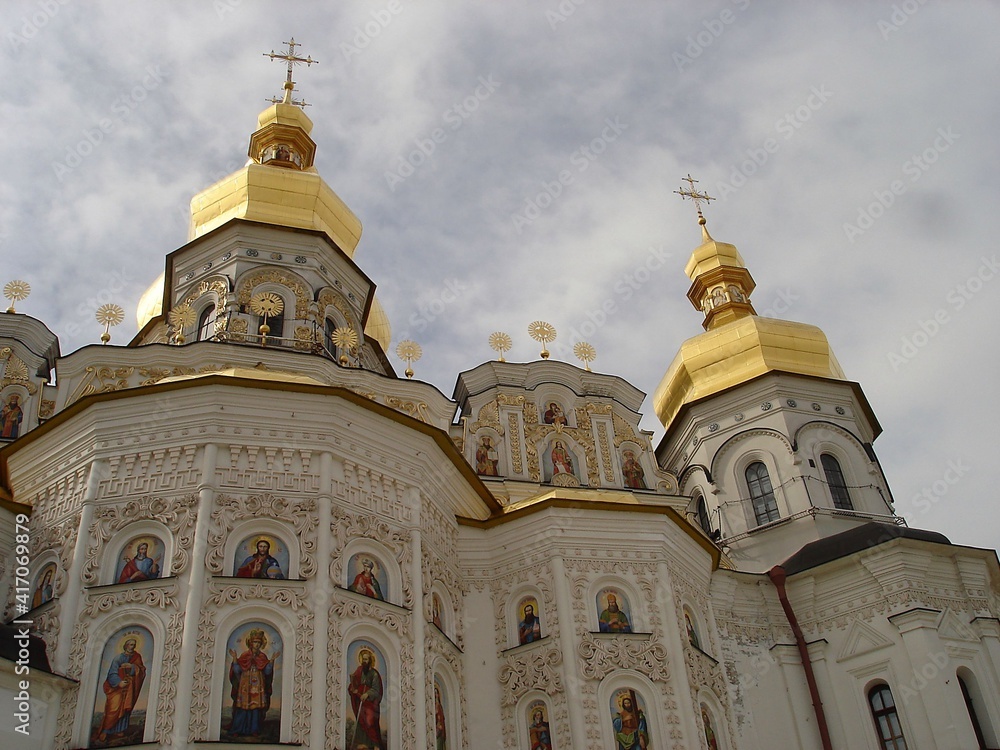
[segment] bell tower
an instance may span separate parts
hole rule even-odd
[[[704,332],[684,342],[653,395],[654,410],[667,431],[655,453],[661,468],[679,476],[681,493],[691,497],[689,514],[713,535],[741,568],[764,572],[810,542],[872,520],[898,523],[887,484],[871,444],[882,430],[859,384],[846,378],[823,331],[812,325],[757,316],[750,298],[756,285],[737,247],[711,237],[700,205],[713,199],[695,188],[696,180],[688,176],[689,187],[675,192],[695,202],[703,241],[694,249],[685,269],[692,283],[686,297],[703,316]]]

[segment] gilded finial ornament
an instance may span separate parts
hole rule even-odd
[[[506,332],[493,332],[489,337],[488,342],[490,347],[499,354],[498,361],[505,362],[504,353],[508,351],[512,348],[512,339]]]
[[[597,353],[595,348],[590,344],[586,342],[577,342],[573,348],[574,355],[580,360],[585,363],[585,367],[586,371],[591,372],[590,363],[596,359]]]
[[[410,340],[403,340],[396,346],[396,355],[407,363],[407,367],[404,373],[407,378],[411,378],[415,375],[412,369],[412,363],[420,359],[422,355],[422,349],[417,343]]]
[[[551,355],[545,346],[555,340],[557,333],[555,328],[549,323],[542,321],[535,321],[530,324],[528,328],[529,336],[544,345],[540,354],[541,358],[546,359]]]
[[[107,303],[98,308],[96,312],[95,317],[98,323],[105,326],[105,330],[101,337],[102,344],[106,344],[110,341],[111,337],[109,330],[111,326],[116,326],[123,322],[124,318],[124,311],[122,307],[113,303]]]
[[[318,64],[319,60],[313,60],[310,56],[305,58],[295,55],[295,47],[300,46],[293,37],[287,42],[282,43],[288,45],[288,50],[283,54],[275,53],[272,49],[271,53],[262,53],[272,60],[281,60],[287,62],[287,69],[286,80],[284,84],[284,94],[281,100],[272,99],[271,102],[278,103],[291,104],[302,107],[308,105],[304,102],[292,99],[295,83],[292,79],[293,65],[304,64],[310,66],[314,63]]]
[[[12,302],[6,311],[8,313],[15,313],[14,304],[27,298],[30,294],[31,288],[27,282],[20,280],[13,280],[4,285],[4,297]]]
[[[174,339],[176,344],[182,344],[186,341],[183,332],[185,328],[192,326],[195,322],[195,313],[188,303],[183,303],[170,311],[167,316],[170,324],[175,330],[175,334]]]
[[[695,183],[700,181],[693,179],[690,173],[681,180],[689,183],[689,189],[682,188],[673,192],[682,196],[682,199],[689,198],[695,203],[698,216],[698,223],[704,228],[707,222],[702,212],[701,205],[703,201],[707,204],[711,201],[716,199],[705,192],[698,191],[695,187]]]
[[[259,292],[251,297],[250,304],[251,311],[256,315],[260,316],[264,319],[259,328],[259,333],[261,336],[261,347],[266,346],[267,338],[270,328],[267,324],[267,318],[276,316],[281,314],[284,308],[284,304],[282,298],[277,293],[271,292]]]
[[[331,334],[331,343],[342,351],[338,361],[340,365],[346,366],[350,363],[346,352],[357,347],[359,340],[357,332],[353,329],[348,327],[336,327]]]

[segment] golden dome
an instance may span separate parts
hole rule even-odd
[[[198,194],[191,200],[191,223],[189,239],[196,239],[235,217],[282,226],[319,230],[326,234],[351,258],[363,232],[361,222],[320,176],[313,165],[316,147],[309,135],[313,124],[299,107],[288,103],[276,103],[264,110],[258,118],[259,129],[251,136],[249,149],[250,163]]]
[[[136,315],[138,330],[141,330],[148,322],[162,313],[162,302],[164,291],[164,286],[165,280],[164,273],[161,273],[142,295],[137,306]]]
[[[704,218],[699,218],[704,242],[693,252],[685,270],[692,283],[687,295],[693,306],[705,314],[705,332],[684,342],[653,395],[654,411],[667,430],[683,406],[748,381],[767,372],[776,371],[834,379],[846,379],[822,330],[815,326],[757,316],[749,299],[756,285],[735,245],[715,241],[706,230]]]
[[[667,428],[683,406],[742,383],[770,371],[777,371],[835,379],[846,379],[823,331],[816,326],[750,315],[740,318],[707,331],[684,342],[653,395],[654,410],[663,425]]]
[[[364,329],[365,336],[373,339],[379,343],[384,353],[388,353],[391,341],[391,325],[388,317],[380,301],[375,297],[372,302],[368,317]]]

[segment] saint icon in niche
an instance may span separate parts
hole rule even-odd
[[[358,665],[350,675],[348,683],[348,695],[351,707],[346,722],[347,750],[385,750],[388,746],[387,726],[382,716],[382,704],[386,687],[382,676],[386,669],[386,663],[379,649],[368,641],[356,641],[347,648],[348,665]]]
[[[285,572],[288,568],[288,551],[284,544],[273,537],[256,535],[245,539],[237,549],[234,561],[234,576],[242,578],[257,578],[280,579],[286,578]]]
[[[530,702],[527,711],[530,720],[528,727],[530,750],[552,750],[551,735],[546,704],[540,700]]]
[[[553,470],[553,475],[562,473],[575,474],[572,453],[566,449],[562,441],[556,440],[550,452]]]
[[[543,420],[545,424],[549,424],[565,426],[567,425],[567,420],[561,406],[555,401],[549,403],[548,407],[543,415]]]
[[[438,678],[435,674],[434,681],[435,719],[435,750],[447,750],[447,724],[445,704],[442,694],[442,689]]]
[[[537,601],[535,597],[527,597],[521,600],[518,609],[521,615],[518,625],[518,636],[519,644],[524,644],[534,642],[542,637],[541,632],[538,605]]]
[[[258,742],[277,742],[279,738],[281,701],[279,689],[276,695],[273,686],[280,683],[281,636],[273,627],[265,623],[245,623],[232,632],[227,642],[231,706],[228,717],[224,707],[222,718],[222,739],[235,739],[242,742],[245,737]]]
[[[476,450],[476,468],[478,474],[486,476],[499,476],[498,466],[499,458],[498,452],[493,444],[492,439],[488,434],[481,437]]]
[[[641,489],[647,489],[644,479],[644,471],[640,463],[636,458],[634,451],[627,449],[623,451],[623,457],[622,470],[625,486],[630,488]]]
[[[49,563],[41,570],[32,599],[32,608],[38,607],[53,599],[54,594],[54,578],[56,571],[56,567],[55,563]]]
[[[606,589],[598,594],[597,601],[599,616],[599,632],[616,633],[632,633],[632,628],[628,602],[622,593],[616,589]]]
[[[159,578],[161,573],[161,566],[163,558],[163,544],[158,538],[151,536],[144,536],[133,539],[124,546],[117,562],[115,583],[131,583]]]
[[[146,690],[147,664],[153,663],[153,640],[148,630],[139,625],[120,629],[106,643],[102,656],[99,674],[99,687],[95,700],[90,747],[102,748],[142,743],[146,717],[148,688]],[[104,701],[103,708],[97,708],[103,694]]]
[[[690,613],[685,610],[684,615],[685,625],[689,642],[691,645],[700,650],[700,642]]]
[[[642,699],[634,690],[627,688],[615,692],[612,696],[610,706],[615,738],[615,750],[651,750],[648,728],[644,703]]]
[[[442,610],[442,604],[440,596],[435,591],[432,595],[432,622],[437,628],[443,632],[444,628],[441,614]]]
[[[23,411],[20,405],[20,395],[16,393],[12,393],[8,398],[0,410],[0,438],[11,439],[15,439],[19,436],[20,428],[23,418]]]
[[[348,569],[356,572],[348,588],[352,591],[373,598],[384,601],[387,588],[387,582],[385,573],[381,566],[374,557],[366,554],[357,554],[350,558]]]
[[[702,703],[701,708],[701,713],[706,741],[709,750],[719,750],[719,744],[711,717],[706,706]]]

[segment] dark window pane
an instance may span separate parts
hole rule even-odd
[[[839,509],[853,510],[853,506],[843,473],[840,465],[836,458],[829,454],[821,454],[821,461],[835,507]]]

